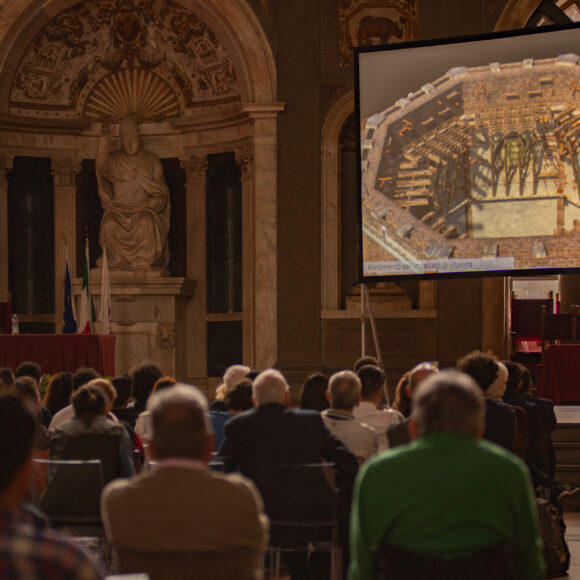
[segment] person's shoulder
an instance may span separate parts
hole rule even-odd
[[[206,473],[211,482],[212,487],[221,498],[227,497],[235,501],[238,497],[244,504],[248,501],[253,501],[261,508],[262,504],[260,495],[255,485],[251,480],[239,473],[223,473],[211,471],[207,471]]]
[[[101,574],[88,554],[67,537],[55,530],[48,528],[39,528],[28,523],[22,522],[14,527],[11,534],[3,538],[3,551],[6,558],[10,558],[10,552],[17,551],[20,559],[28,554],[30,565],[37,574],[30,577],[40,577],[76,578],[82,580],[90,580],[102,578]]]
[[[360,429],[361,433],[365,433],[369,438],[376,438],[377,436],[377,432],[375,428],[363,421],[357,420],[356,422],[360,427]]]
[[[485,439],[479,439],[475,442],[474,453],[478,454],[481,459],[487,458],[488,461],[502,466],[502,469],[509,470],[515,470],[519,472],[523,471],[527,473],[527,468],[522,460],[513,453],[494,443]]]
[[[135,492],[135,488],[139,486],[140,482],[143,478],[151,477],[151,473],[143,473],[130,478],[117,478],[108,483],[104,488],[102,494],[102,501],[105,503],[118,500],[122,502],[124,497]]]
[[[284,415],[289,416],[295,417],[298,419],[306,421],[321,421],[321,415],[325,414],[325,411],[320,412],[315,410],[305,409],[291,408],[289,407],[284,410]]]
[[[489,399],[486,399],[487,407],[489,409],[495,409],[499,413],[506,415],[515,415],[515,410],[508,404],[502,401],[498,401]]]

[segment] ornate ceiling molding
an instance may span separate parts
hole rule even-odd
[[[43,27],[30,44],[21,59],[11,87],[9,109],[12,114],[40,118],[74,119],[83,118],[94,120],[109,118],[115,119],[128,112],[137,113],[142,120],[156,121],[191,114],[201,110],[239,107],[240,88],[230,57],[215,35],[198,16],[172,0],[153,2],[145,0],[102,0],[98,2],[81,2],[61,12]]]

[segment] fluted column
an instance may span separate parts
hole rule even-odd
[[[196,291],[192,299],[187,304],[187,349],[188,357],[187,376],[192,379],[204,378],[207,374],[207,348],[206,325],[207,300],[206,267],[206,184],[207,162],[206,156],[192,155],[186,159],[181,161],[181,165],[185,172],[186,180],[186,185],[187,277],[196,281]]]
[[[0,155],[0,302],[5,302],[9,301],[8,258],[8,172],[12,169],[13,157],[5,155]]]
[[[56,158],[51,161],[54,184],[54,253],[55,315],[55,333],[62,333],[64,301],[65,257],[67,252],[68,254],[71,278],[75,276],[76,254],[76,179],[81,169],[81,164],[76,160],[68,158]]]

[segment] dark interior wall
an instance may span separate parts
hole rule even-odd
[[[320,142],[321,125],[320,104],[320,4],[309,0],[297,0],[273,5],[272,10],[277,10],[277,42],[278,100],[287,103],[285,111],[279,116],[278,131],[279,140],[278,155],[278,340],[279,362],[282,366],[297,364],[316,364],[320,359]]]
[[[265,11],[262,4],[255,9],[267,33],[276,57],[278,80],[278,99],[287,103],[286,110],[279,116],[278,185],[278,351],[281,366],[303,365],[315,368],[320,360],[320,247],[320,148],[321,128],[328,110],[355,85],[353,67],[340,67],[338,60],[338,0],[295,0],[283,3],[268,2],[269,10]],[[443,363],[453,361],[467,350],[481,347],[481,278],[444,281],[438,284],[437,356]],[[491,32],[507,0],[420,0],[419,33],[422,39]]]
[[[480,278],[467,278],[456,280],[440,280],[437,285],[437,359],[442,367],[454,364],[457,359],[472,350],[481,348],[482,329],[481,325],[482,315],[481,309],[482,297],[482,284]]]
[[[485,33],[492,31],[508,0],[420,0],[420,20],[419,31],[421,39],[436,38]]]

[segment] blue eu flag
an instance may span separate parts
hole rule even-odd
[[[70,274],[67,260],[66,265],[65,283],[64,302],[64,307],[63,320],[64,322],[62,330],[63,333],[77,333],[77,324],[74,307],[72,300],[72,288]]]

